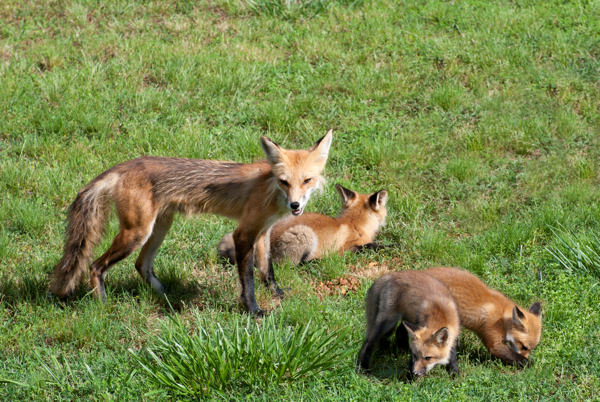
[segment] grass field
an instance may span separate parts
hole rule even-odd
[[[108,303],[98,303],[83,286],[75,299],[64,304],[48,296],[48,276],[62,254],[65,210],[85,183],[118,162],[146,155],[252,161],[262,158],[258,137],[266,134],[287,148],[305,148],[333,127],[334,139],[325,175],[330,181],[323,194],[310,201],[308,209],[334,215],[340,210],[334,183],[362,192],[388,189],[388,221],[378,240],[401,245],[385,252],[331,257],[304,267],[276,266],[280,284],[291,289],[281,302],[260,287],[258,303],[291,329],[309,325],[344,332],[346,346],[358,349],[365,329],[363,298],[376,272],[443,265],[464,267],[524,306],[540,299],[544,322],[542,338],[526,370],[499,365],[473,335],[463,331],[459,353],[460,376],[452,380],[441,367],[415,383],[406,383],[407,355],[375,354],[375,375],[368,378],[352,371],[353,355],[339,361],[340,377],[264,384],[229,390],[226,399],[275,400],[592,400],[600,398],[600,259],[582,260],[581,255],[597,245],[600,226],[600,1],[397,1],[393,0],[313,1],[309,7],[283,6],[277,0],[137,1],[4,0],[0,2],[0,400],[173,400],[178,397],[153,385],[134,357],[172,329],[168,306],[140,281],[131,257],[114,267],[107,279]],[[188,331],[194,332],[200,324],[233,328],[244,311],[238,300],[235,268],[218,262],[216,247],[221,236],[235,227],[235,222],[212,216],[177,220],[156,259],[156,274],[167,286],[174,313]],[[345,294],[319,292],[318,283],[354,276],[361,279],[359,290]],[[110,235],[96,251],[108,247]],[[114,219],[107,232],[116,234]]]

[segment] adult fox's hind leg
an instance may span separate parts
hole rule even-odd
[[[173,213],[167,213],[157,217],[156,221],[153,228],[152,233],[142,248],[135,264],[136,269],[140,275],[160,296],[163,296],[165,292],[165,287],[156,277],[153,271],[154,260],[159,249],[167,233],[172,226],[173,218]]]
[[[105,300],[106,298],[106,293],[104,281],[109,269],[115,264],[128,256],[134,251],[141,246],[151,233],[151,227],[143,227],[145,228],[122,229],[115,238],[111,246],[102,256],[92,263],[90,270],[90,283],[95,295]]]
[[[120,223],[120,230],[114,239],[110,247],[101,257],[94,261],[90,267],[90,283],[95,296],[106,299],[106,293],[104,281],[109,269],[115,264],[128,256],[146,242],[151,235],[156,217],[156,212],[153,208],[151,201],[145,203],[139,202],[138,208],[125,211],[118,211]]]

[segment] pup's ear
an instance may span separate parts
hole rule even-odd
[[[388,194],[386,190],[382,190],[378,192],[373,194],[369,197],[369,203],[371,207],[374,211],[378,211],[383,207],[385,206],[387,199]]]
[[[261,135],[260,140],[261,146],[266,156],[267,161],[272,165],[279,164],[282,160],[282,149],[279,145],[274,142],[269,138]]]
[[[416,339],[418,339],[418,337],[415,332],[419,330],[420,328],[419,326],[412,324],[406,321],[402,321],[402,323],[405,327],[411,340]]]
[[[438,345],[439,344],[443,345],[448,341],[449,337],[449,330],[445,327],[443,327],[435,333],[432,337]]]
[[[529,309],[529,312],[537,316],[540,316],[541,310],[541,305],[539,301],[532,304]]]
[[[523,312],[516,306],[513,308],[512,315],[512,321],[514,325],[518,328],[524,328],[525,326],[522,320],[526,318]]]
[[[355,199],[356,195],[357,194],[353,191],[345,188],[339,184],[336,184],[335,187],[341,199],[342,203],[346,205],[351,201]]]

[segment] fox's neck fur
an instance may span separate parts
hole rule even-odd
[[[382,219],[375,213],[362,206],[355,208],[344,208],[335,219],[339,231],[343,226],[347,227],[348,232],[347,239],[347,243],[358,244],[365,244],[373,241],[373,240],[380,229],[385,223],[385,217]]]

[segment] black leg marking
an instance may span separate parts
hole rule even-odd
[[[447,372],[452,376],[459,375],[459,369],[457,359],[457,348],[456,343],[452,348],[451,350],[449,362],[447,366],[446,367]]]
[[[361,368],[368,374],[369,370],[371,356],[377,345],[380,339],[388,332],[389,332],[389,328],[394,326],[395,322],[392,322],[392,320],[383,320],[383,321],[376,323],[374,327],[371,331],[371,333],[367,334],[367,338],[361,350],[359,357],[359,363]]]
[[[407,380],[409,382],[413,382],[415,379],[415,375],[413,374],[414,368],[414,361],[413,356],[411,351],[410,355],[410,359],[408,367]]]
[[[408,332],[403,324],[400,324],[396,330],[396,344],[397,348],[401,351],[410,351],[409,340]]]
[[[300,260],[301,264],[302,263],[309,261],[310,253],[309,251],[306,251],[302,256]]]
[[[264,282],[266,287],[273,292],[274,296],[282,298],[285,297],[285,293],[278,285],[275,279],[273,263],[270,254],[267,258],[268,262],[268,273],[266,278]]]
[[[400,246],[399,244],[383,245],[374,242],[370,243],[368,243],[361,245],[352,247],[352,252],[362,252],[366,250],[378,251],[383,249],[392,248],[399,248]]]
[[[249,314],[260,316],[264,315],[264,311],[260,309],[256,301],[255,294],[254,276],[253,255],[252,247],[251,246],[244,256],[243,250],[238,250],[236,247],[236,258],[237,262],[239,279],[242,287],[241,299],[245,306]]]

